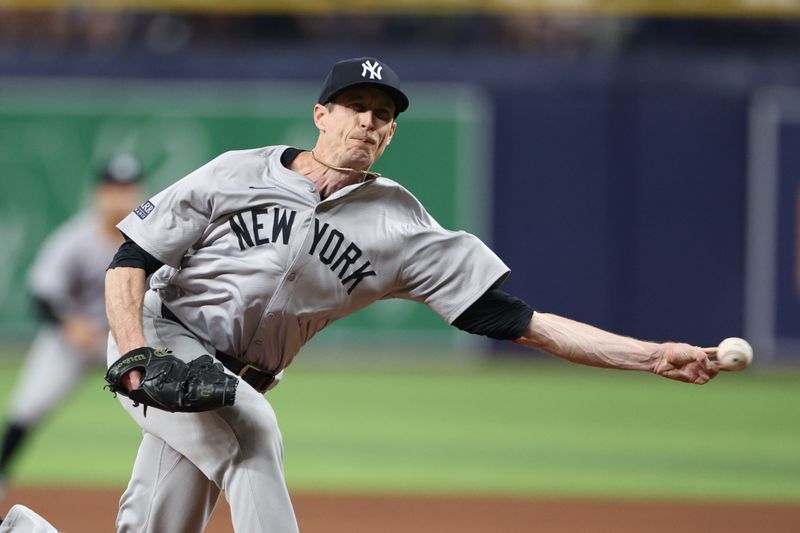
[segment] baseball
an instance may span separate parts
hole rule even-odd
[[[753,350],[750,344],[746,340],[736,337],[730,337],[723,340],[718,346],[716,356],[721,368],[725,370],[734,371],[742,370],[751,364],[753,357]]]

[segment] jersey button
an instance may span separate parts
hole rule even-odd
[[[256,341],[255,339],[255,344],[259,346],[260,346],[264,343],[259,339],[257,339]]]
[[[273,318],[275,317],[275,313],[271,312],[270,311],[267,315],[268,318]]]
[[[294,273],[290,273],[287,278],[290,281],[294,281],[296,278],[296,274]]]

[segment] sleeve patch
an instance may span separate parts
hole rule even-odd
[[[155,206],[152,202],[148,200],[144,203],[138,207],[134,209],[134,213],[141,219],[143,220],[154,210]]]

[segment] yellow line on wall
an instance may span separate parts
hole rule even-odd
[[[309,14],[347,13],[352,14],[416,14],[447,15],[478,13],[491,14],[522,13],[642,16],[772,18],[800,17],[800,0],[335,0],[102,0],[0,0],[0,9],[30,10],[54,10],[75,9],[98,10],[171,11],[182,12],[244,14],[248,13]]]

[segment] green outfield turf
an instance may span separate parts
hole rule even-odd
[[[494,363],[459,367],[455,370],[417,364],[410,371],[387,365],[361,370],[353,364],[327,368],[314,363],[293,367],[282,385],[269,394],[284,433],[287,479],[292,488],[362,491],[405,491],[560,495],[800,502],[800,373],[752,373],[726,374],[705,387],[688,386],[648,375],[584,368],[564,363]],[[52,416],[31,441],[15,471],[21,484],[119,485],[126,483],[139,438],[139,430],[103,388],[100,374],[91,375],[81,391]],[[0,406],[5,406],[17,363],[0,361]]]

